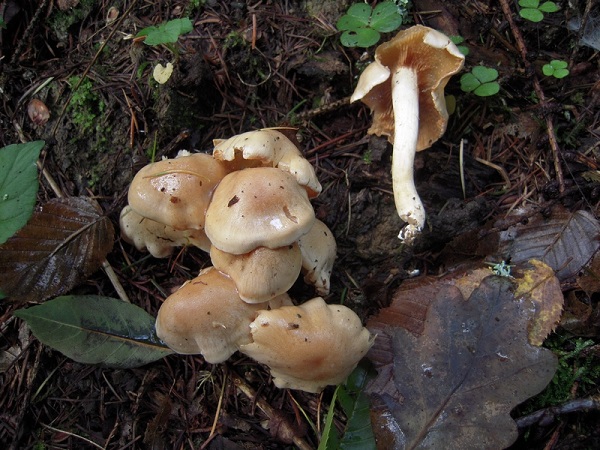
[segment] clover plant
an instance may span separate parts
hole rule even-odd
[[[468,73],[462,75],[460,80],[461,88],[464,92],[472,92],[476,95],[482,97],[492,96],[499,92],[499,85],[497,82],[498,74],[497,70],[483,66],[476,66]]]
[[[560,60],[553,60],[549,62],[551,63],[546,64],[542,67],[542,71],[544,75],[548,76],[552,76],[558,79],[561,79],[565,77],[569,74],[569,70],[567,68],[568,65],[566,61]]]
[[[451,36],[449,37],[452,42],[456,45],[458,49],[463,55],[467,56],[469,53],[469,49],[465,45],[461,45],[465,40],[462,36],[456,35],[455,36]]]
[[[390,32],[396,30],[402,25],[407,11],[405,7],[409,2],[400,0],[401,6],[392,1],[385,1],[378,4],[373,8],[369,5],[365,3],[358,3],[351,5],[346,14],[339,19],[336,24],[337,29],[343,32],[340,38],[341,43],[347,47],[368,47],[377,43],[380,38],[380,33]]]
[[[557,4],[551,1],[547,1],[540,4],[540,0],[519,0],[519,4],[521,7],[519,14],[522,18],[526,19],[532,22],[538,22],[542,21],[544,17],[544,13],[549,13],[558,11],[560,9]]]

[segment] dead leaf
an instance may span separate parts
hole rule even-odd
[[[559,281],[556,277],[552,268],[540,261],[532,260],[530,262],[531,267],[522,271],[517,277],[516,284],[515,297],[526,296],[533,302],[535,309],[534,315],[529,325],[529,342],[533,345],[540,346],[549,334],[553,331],[560,320],[563,308],[564,300]]]
[[[600,292],[600,253],[596,253],[588,267],[586,267],[583,273],[578,277],[577,282],[578,286],[589,296],[597,292]]]
[[[92,199],[81,197],[63,199],[54,199],[41,206],[33,215],[27,225],[0,247],[0,288],[8,297],[9,301],[20,304],[28,302],[39,302],[66,292],[86,278],[100,267],[107,254],[112,248],[114,241],[114,229],[109,219],[103,215],[100,206]]]
[[[600,223],[589,213],[582,210],[572,213],[565,210],[553,211],[551,218],[544,218],[540,214],[532,218],[525,224],[521,224],[511,227],[501,234],[500,249],[501,253],[514,264],[525,262],[534,259],[542,261],[554,269],[558,278],[562,281],[575,276],[588,262],[600,247]]]
[[[466,301],[459,288],[442,280],[434,291],[433,285],[425,286],[419,297],[426,291],[433,293],[421,335],[417,336],[403,328],[394,326],[387,318],[390,308],[385,308],[369,322],[368,328],[379,335],[370,355],[378,369],[378,375],[368,388],[372,401],[372,421],[378,444],[388,448],[400,449],[425,448],[461,448],[495,449],[508,447],[517,438],[517,428],[509,413],[518,404],[541,391],[551,380],[557,366],[557,359],[551,351],[528,343],[527,329],[534,307],[527,297],[514,298],[514,282],[508,277],[489,276],[485,278]]]

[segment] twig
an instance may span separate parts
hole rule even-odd
[[[531,64],[527,58],[527,50],[522,36],[519,29],[516,25],[513,19],[513,15],[507,0],[500,0],[501,7],[514,37],[527,73],[532,73],[533,86],[542,108],[546,107],[547,103],[545,95]],[[560,153],[552,120],[548,114],[545,114],[545,120],[550,146],[552,151],[556,175],[559,186],[559,192],[563,193],[565,189],[564,180],[560,158]]]
[[[520,429],[528,427],[538,423],[544,426],[548,425],[554,422],[557,416],[578,412],[593,410],[600,410],[600,396],[581,399],[575,399],[558,406],[548,407],[519,418],[515,420]]]
[[[52,431],[65,434],[81,440],[101,450],[104,450],[104,447],[98,444],[91,440],[84,437],[68,431],[55,428],[49,425],[45,424],[42,423],[41,425],[46,428]]]
[[[256,406],[264,412],[271,421],[278,421],[280,430],[282,430],[277,434],[283,434],[291,437],[294,444],[301,450],[312,450],[312,448],[302,437],[298,436],[293,427],[289,424],[287,420],[283,419],[281,414],[276,410],[267,402],[262,397],[258,397],[256,392],[239,376],[234,371],[230,371],[230,375],[236,387],[246,395],[250,399],[255,402]]]

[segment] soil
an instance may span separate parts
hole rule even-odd
[[[442,273],[448,265],[461,262],[455,253],[450,258],[446,247],[466,232],[477,231],[514,210],[527,207],[539,210],[561,204],[572,210],[585,209],[598,216],[599,188],[584,175],[598,170],[600,159],[600,59],[588,36],[569,27],[575,19],[597,23],[600,11],[592,1],[558,2],[562,9],[536,24],[515,15],[515,2],[416,0],[409,20],[464,38],[469,51],[465,71],[479,64],[499,70],[500,93],[486,98],[462,92],[456,75],[445,90],[457,102],[445,134],[432,148],[417,155],[414,177],[428,214],[427,228],[412,246],[400,245],[397,235],[403,224],[395,212],[390,175],[391,145],[383,138],[367,135],[371,117],[364,105],[347,103],[359,76],[375,50],[342,47],[335,24],[351,2],[273,1],[240,2],[114,0],[0,1],[5,28],[0,30],[0,146],[39,139],[47,141],[41,161],[66,196],[94,196],[118,229],[118,219],[132,176],[153,158],[172,157],[181,149],[210,153],[213,140],[264,127],[293,127],[302,151],[313,164],[324,190],[313,202],[317,216],[332,229],[339,245],[328,302],[343,301],[364,319],[388,303],[389,295],[402,280],[417,274]],[[289,434],[302,437],[312,449],[319,444],[311,423],[319,423],[333,390],[317,395],[274,388],[265,369],[238,354],[225,364],[210,365],[199,356],[172,356],[139,369],[119,370],[77,364],[29,337],[12,316],[12,305],[0,305],[1,347],[17,353],[0,374],[0,447],[8,449],[50,448],[233,449],[293,448]],[[165,260],[153,259],[118,238],[108,258],[132,302],[154,315],[166,295],[211,262],[199,249],[186,249]],[[533,427],[528,441],[518,441],[522,448],[591,448],[598,445],[597,412],[567,415],[559,425]],[[188,16],[195,28],[172,45],[148,46],[133,37],[141,28]],[[76,288],[74,293],[118,296],[105,275],[100,271]],[[571,73],[563,80],[542,75],[542,66],[552,58],[567,61]],[[34,98],[42,101],[51,113],[48,122],[36,125],[27,114],[28,103]],[[153,67],[169,62],[176,67],[170,79],[161,85],[152,80]],[[299,302],[315,295],[301,281],[290,292]],[[266,423],[258,398],[282,413]],[[45,180],[40,180],[39,203],[56,196]],[[255,398],[242,395],[233,381],[239,378],[255,390]],[[504,2],[513,10],[512,27],[501,7]],[[109,8],[116,8],[118,18],[108,22]],[[340,427],[345,419],[341,414],[335,419]]]

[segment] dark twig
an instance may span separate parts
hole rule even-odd
[[[518,48],[527,73],[532,73],[533,86],[542,108],[545,109],[547,105],[547,101],[538,79],[527,57],[527,49],[520,31],[513,19],[513,15],[509,5],[508,0],[500,0],[503,12],[510,27]],[[560,158],[560,153],[552,120],[549,114],[545,114],[545,120],[548,137],[553,156],[555,170],[560,193],[563,193],[565,189],[563,175]]]
[[[554,422],[558,416],[575,412],[583,412],[591,410],[600,410],[600,397],[597,396],[581,399],[572,400],[561,405],[545,408],[534,412],[525,416],[516,419],[517,426],[521,429],[537,424],[542,426],[546,426]]]

